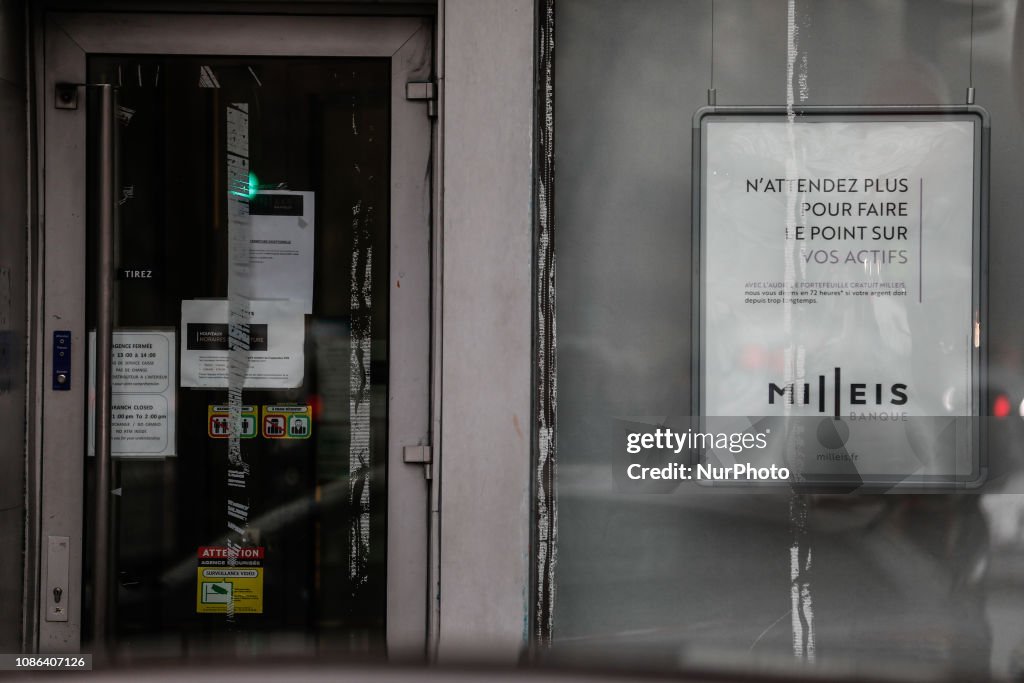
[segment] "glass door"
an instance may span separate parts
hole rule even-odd
[[[370,654],[424,650],[427,488],[422,469],[402,463],[402,448],[428,444],[429,236],[429,122],[425,105],[404,100],[405,82],[429,77],[430,28],[424,22],[400,20],[418,59],[395,59],[408,41],[369,52],[339,40],[337,55],[302,55],[303,34],[282,23],[278,38],[295,41],[294,54],[260,55],[259,37],[271,24],[254,25],[250,54],[193,54],[212,45],[187,36],[187,21],[166,23],[161,40],[183,46],[178,53],[105,50],[84,50],[85,83],[114,86],[114,195],[112,295],[102,296],[102,221],[85,221],[82,274],[83,306],[68,325],[85,348],[82,486],[85,515],[81,540],[80,641],[106,641],[114,653],[133,656],[215,652]],[[101,470],[97,406],[98,354],[110,353],[110,484]],[[86,169],[102,158],[101,89],[86,87],[80,96],[86,115]],[[93,172],[86,172],[85,216],[94,216],[102,196]],[[102,349],[104,314],[111,318],[110,349]],[[85,15],[71,28],[88,33],[95,20]],[[41,621],[41,641],[58,625]],[[47,192],[60,192],[59,178],[47,179]],[[66,308],[68,301],[47,299],[47,306]]]

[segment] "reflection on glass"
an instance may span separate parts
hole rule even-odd
[[[642,666],[777,666],[786,669],[812,662],[828,671],[926,675],[951,671],[1021,675],[1024,632],[1019,616],[1024,592],[1024,544],[1019,501],[1022,424],[1014,408],[1024,395],[1021,346],[1024,330],[1016,294],[1024,284],[1016,256],[1022,253],[1020,171],[1024,150],[1019,70],[1024,20],[1016,3],[907,0],[879,3],[725,0],[711,2],[557,0],[556,11],[555,131],[556,187],[554,239],[558,262],[558,543],[551,638],[555,654],[606,655]],[[984,422],[990,456],[999,456],[1000,470],[988,473],[997,493],[982,495],[794,495],[787,489],[761,493],[663,485],[651,494],[624,483],[625,421],[651,415],[651,423],[685,432],[691,411],[692,354],[691,119],[715,87],[718,105],[723,105],[849,105],[963,104],[969,83],[992,118],[989,315],[981,336],[988,345],[990,393],[980,413],[1004,415]],[[753,349],[751,362],[775,363],[775,357],[760,357],[758,330],[739,329],[723,343]],[[968,401],[957,384],[934,382],[936,401],[961,407]],[[899,333],[878,331],[886,344],[906,343]]]

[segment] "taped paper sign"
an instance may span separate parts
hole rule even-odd
[[[261,614],[263,610],[263,577],[264,547],[239,548],[234,559],[229,556],[229,548],[221,546],[205,546],[198,549],[196,613],[226,614],[230,603],[235,613]]]
[[[314,266],[314,193],[291,191],[261,191],[249,199],[250,222],[247,227],[249,240],[249,275],[246,279],[246,295],[252,299],[290,299],[301,303],[303,313],[312,314]]]
[[[304,316],[301,303],[287,300],[249,301],[251,321],[248,327],[249,338],[244,388],[280,389],[297,387],[302,384],[304,372]],[[181,387],[228,388],[230,342],[228,301],[224,299],[182,300]]]
[[[129,330],[114,330],[112,341],[111,454],[120,457],[162,457],[175,455],[175,331],[161,329]],[[90,370],[89,375],[89,418],[88,455],[94,455],[95,431],[95,331],[91,331],[89,337]]]

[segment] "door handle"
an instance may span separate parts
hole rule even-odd
[[[111,578],[110,567],[111,447],[112,353],[114,277],[114,236],[117,205],[116,189],[116,133],[117,93],[113,84],[92,85],[96,90],[97,114],[95,118],[96,152],[94,169],[96,194],[94,198],[96,246],[94,269],[96,300],[96,344],[95,427],[94,462],[95,472],[93,548],[93,596],[92,613],[94,646],[102,648],[107,636]]]

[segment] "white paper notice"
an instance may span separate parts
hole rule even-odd
[[[112,342],[111,454],[120,457],[162,457],[175,455],[175,331],[162,329],[128,330],[114,330]],[[95,331],[91,331],[89,339],[90,362],[89,385],[89,425],[88,454],[94,455],[95,429]]]
[[[248,289],[245,294],[253,300],[289,299],[303,303],[303,313],[312,314],[314,259],[314,223],[315,213],[313,192],[262,191],[250,199],[249,254],[250,275],[247,279]]]
[[[249,348],[244,388],[280,389],[297,387],[302,384],[304,373],[304,329],[305,321],[302,303],[289,300],[249,301],[251,315],[248,344]],[[228,301],[224,299],[182,300],[181,387],[228,388],[229,350],[229,312]]]

